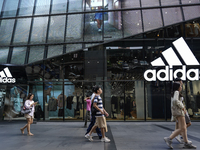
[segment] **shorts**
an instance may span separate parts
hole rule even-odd
[[[95,127],[96,126],[99,128],[105,128],[105,132],[108,132],[107,127],[106,119],[103,115],[102,117],[96,117]]]
[[[26,114],[23,116],[27,119],[28,118],[32,118],[33,120],[34,116],[32,116],[28,115],[30,114]]]
[[[186,113],[185,116],[185,120],[186,124],[189,124],[191,121],[188,113]]]

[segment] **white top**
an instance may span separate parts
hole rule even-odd
[[[30,105],[34,103],[34,101],[32,100],[27,100],[26,99],[25,104],[24,106],[29,109],[29,108],[32,108],[31,112],[29,114],[30,116],[34,116],[35,108],[34,104],[32,107]]]
[[[94,92],[91,96],[91,100],[95,97],[95,93]]]

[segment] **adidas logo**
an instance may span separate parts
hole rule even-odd
[[[12,76],[7,66],[6,68],[2,69],[4,70],[0,72],[0,83],[15,83],[16,81],[16,79],[12,77]]]
[[[161,81],[173,81],[173,79],[178,77],[177,74],[182,74],[182,76],[180,77],[184,82],[186,79],[186,78],[191,81],[199,80],[199,69],[191,69],[187,70],[186,67],[187,66],[195,66],[199,65],[199,63],[190,49],[187,44],[182,37],[173,42],[174,47],[176,48],[176,51],[171,47],[164,51],[162,53],[163,58],[166,60],[167,64],[167,66],[164,62],[161,57],[158,58],[151,62],[152,67],[153,66],[160,67],[164,66],[166,68],[164,69],[160,69],[157,73],[155,69],[150,69],[145,71],[144,76],[144,78],[148,81],[156,81],[157,79]],[[174,72],[173,69],[174,66],[182,66],[182,69],[176,69]],[[174,52],[176,52],[181,56],[178,58],[177,54]],[[194,74],[196,74],[194,76],[190,76],[192,72]],[[161,73],[163,75],[164,73],[164,77],[161,77]],[[152,77],[148,77],[149,74]],[[183,60],[182,61],[179,58],[180,58]],[[183,62],[185,63],[184,65],[182,62]]]

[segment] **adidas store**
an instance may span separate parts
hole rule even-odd
[[[156,46],[164,41],[153,42],[141,41],[134,44],[127,41],[125,43],[128,47],[122,47],[124,41],[119,41],[90,48],[86,50],[75,52],[30,64],[25,66],[7,65],[1,65],[0,72],[1,77],[0,90],[0,117],[4,120],[24,120],[25,118],[20,113],[20,108],[26,99],[26,95],[30,92],[34,94],[34,101],[39,101],[36,107],[35,118],[39,121],[84,121],[86,114],[86,103],[83,99],[88,95],[92,95],[92,85],[101,85],[103,92],[102,97],[104,101],[104,107],[110,114],[107,120],[118,121],[170,121],[171,117],[170,104],[170,93],[172,85],[172,80],[177,76],[182,78],[184,82],[183,89],[184,103],[192,120],[200,121],[200,99],[199,64],[200,56],[195,43],[197,41],[185,40],[182,38],[177,38],[166,42],[164,46]],[[119,46],[115,46],[117,42]]]

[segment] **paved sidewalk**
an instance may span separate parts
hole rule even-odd
[[[0,149],[3,150],[67,150],[129,150],[164,150],[169,149],[165,143],[162,137],[169,136],[171,132],[175,126],[175,122],[107,122],[108,126],[109,132],[105,134],[111,139],[111,143],[104,143],[99,140],[96,134],[93,134],[94,138],[93,142],[88,141],[84,136],[86,130],[87,129],[83,127],[85,122],[39,122],[31,125],[31,132],[34,133],[34,136],[27,136],[25,130],[25,135],[22,135],[19,128],[25,125],[25,121],[15,121],[9,122],[5,121],[0,123]],[[199,150],[200,148],[200,122],[192,122],[192,126],[188,128],[188,137]],[[174,138],[173,143],[174,150],[179,149],[177,150],[183,149],[183,144],[179,144]]]

